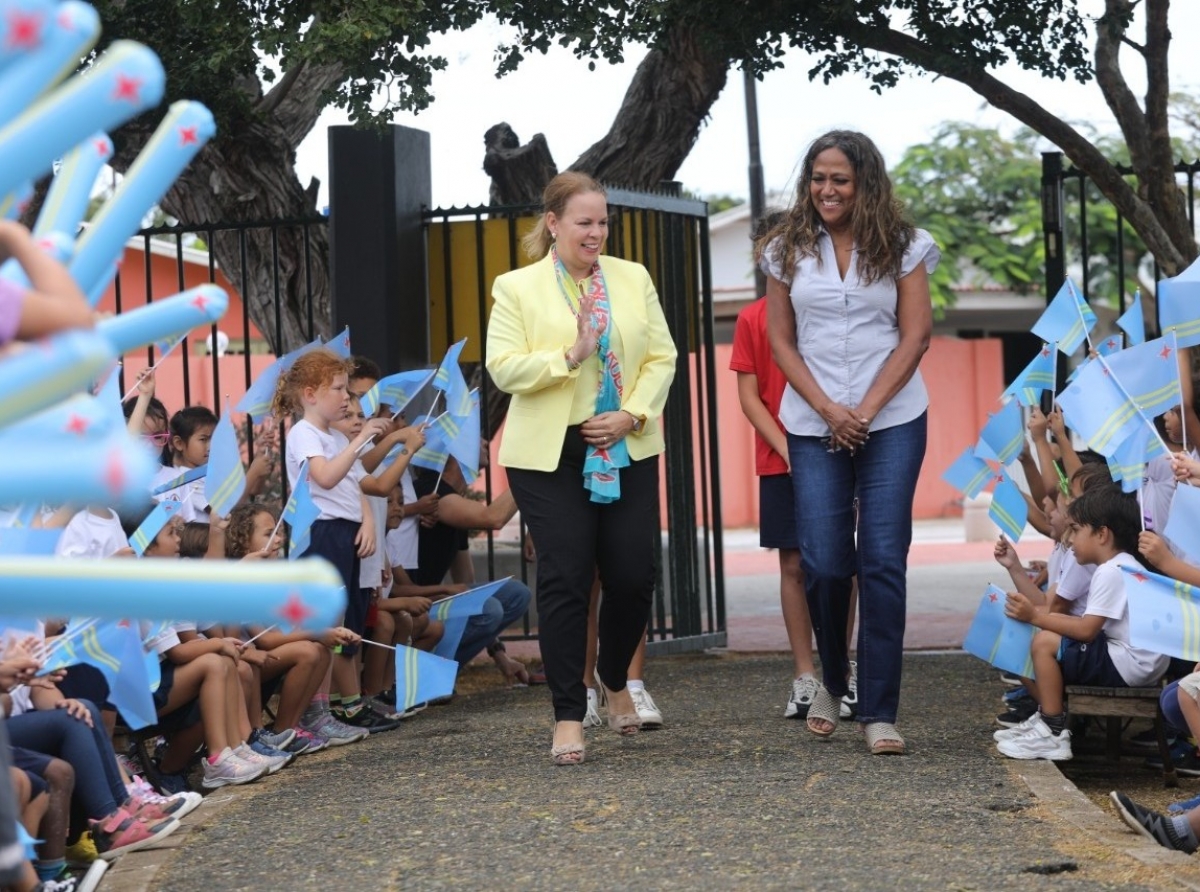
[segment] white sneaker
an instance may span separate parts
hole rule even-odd
[[[805,719],[812,704],[816,694],[821,687],[813,675],[806,674],[793,680],[789,701],[785,709],[785,718]]]
[[[270,756],[259,753],[252,749],[250,745],[243,743],[233,750],[236,757],[253,765],[260,765],[265,767],[268,774],[273,774],[290,762],[292,758],[291,754],[284,754],[280,756]]]
[[[226,747],[219,755],[215,762],[204,759],[202,786],[207,789],[212,789],[226,785],[236,785],[248,783],[267,773],[267,767],[240,759],[231,748]]]
[[[584,730],[596,727],[600,727],[603,723],[598,713],[598,696],[596,690],[592,688],[587,688],[587,711],[582,723]]]
[[[1017,738],[1025,735],[1029,732],[1036,722],[1040,721],[1040,714],[1035,711],[1030,717],[1023,721],[1012,727],[999,730],[993,733],[993,737],[996,742]]]
[[[1067,761],[1073,758],[1070,742],[1071,735],[1069,731],[1064,729],[1060,734],[1054,734],[1046,723],[1039,716],[1026,733],[1020,737],[1003,740],[997,743],[997,748],[1000,753],[1010,758],[1026,760],[1044,759],[1054,761]]]
[[[643,730],[661,728],[664,722],[663,715],[655,704],[648,691],[643,688],[637,689],[630,688],[630,694],[636,709],[638,716],[641,720]]]
[[[840,719],[852,719],[857,711],[858,700],[857,689],[857,663],[849,660],[850,671],[848,682],[848,693],[842,697],[839,709]]]
[[[200,794],[190,791],[186,791],[169,796],[161,796],[142,776],[134,774],[132,778],[132,782],[126,785],[131,798],[141,801],[146,801],[166,806],[178,802],[183,804],[169,813],[171,818],[181,819],[195,809],[203,802],[203,798]]]

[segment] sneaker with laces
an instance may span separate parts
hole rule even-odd
[[[179,806],[166,812],[173,817],[180,819],[190,813],[202,803],[203,798],[200,794],[190,791],[185,791],[167,796],[160,795],[142,776],[134,774],[127,788],[132,799],[139,801],[147,801],[161,804],[168,803],[179,803]]]
[[[641,720],[641,730],[654,730],[662,727],[664,723],[663,715],[648,692],[645,688],[635,689],[630,687],[630,694],[638,715]]]
[[[390,721],[401,721],[406,717],[404,713],[398,712],[391,706],[382,701],[376,696],[363,695],[362,700],[368,708],[372,709],[376,714]]]
[[[67,874],[58,878],[41,881],[37,886],[33,887],[33,892],[78,892],[79,886],[79,881],[73,875]]]
[[[360,703],[350,710],[336,709],[331,711],[336,720],[351,727],[362,728],[373,734],[396,729],[400,726],[400,721],[385,719],[364,703]]]
[[[1056,735],[1039,715],[1030,723],[1029,729],[1021,736],[1005,739],[997,743],[998,752],[1010,758],[1025,760],[1043,759],[1053,761],[1069,761],[1073,756],[1070,742],[1071,732],[1065,729]]]
[[[603,723],[598,713],[598,694],[594,688],[587,688],[587,710],[582,723],[584,730],[601,726]]]
[[[844,720],[851,719],[856,715],[858,702],[857,689],[857,661],[849,661],[850,671],[848,679],[848,693],[842,697],[839,709],[840,718]]]
[[[286,750],[287,746],[291,743],[295,735],[295,730],[291,728],[287,728],[279,732],[271,731],[261,728],[252,731],[252,737],[275,750],[280,751]]]
[[[1114,791],[1109,794],[1120,817],[1130,828],[1163,847],[1191,854],[1198,849],[1194,838],[1189,839],[1182,837],[1176,829],[1172,819],[1139,805],[1122,793]]]
[[[123,854],[140,849],[164,838],[174,832],[181,825],[174,819],[151,825],[135,817],[123,808],[118,808],[113,814],[98,820],[89,820],[89,830],[99,858],[106,860],[111,860]]]
[[[234,754],[244,761],[266,765],[268,775],[275,773],[288,764],[295,757],[291,754],[273,749],[258,741],[254,743],[243,743],[234,749]]]
[[[202,786],[207,789],[213,789],[227,785],[238,785],[252,782],[267,773],[267,766],[256,762],[251,762],[241,759],[231,747],[226,747],[215,761],[204,759]]]
[[[293,739],[284,750],[295,755],[307,754],[319,751],[325,748],[329,745],[327,741],[304,729],[297,727]]]
[[[810,674],[805,674],[793,680],[789,701],[785,709],[785,718],[805,719],[820,686],[814,676]]]
[[[350,727],[336,720],[331,713],[324,709],[303,716],[300,723],[300,727],[326,743],[327,746],[338,746],[350,744],[365,739],[369,734],[369,730]]]
[[[1007,725],[993,734],[993,739],[997,742],[1008,739],[1013,739],[1024,735],[1031,729],[1035,722],[1040,720],[1040,714],[1036,711],[1024,719],[1011,725]]]

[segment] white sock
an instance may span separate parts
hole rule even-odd
[[[627,688],[631,691],[640,691],[645,689],[644,681],[640,680],[627,679]]]

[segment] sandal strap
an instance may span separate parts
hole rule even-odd
[[[886,722],[874,722],[864,725],[864,733],[868,747],[874,749],[880,742],[891,741],[904,748],[905,743],[903,738],[896,728],[894,724]]]
[[[823,685],[819,685],[818,689],[809,708],[808,718],[828,721],[836,726],[840,719],[840,699],[831,694]]]

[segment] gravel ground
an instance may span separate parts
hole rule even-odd
[[[1169,878],[1112,850],[1086,843],[1039,805],[990,743],[999,690],[994,671],[968,655],[907,655],[901,725],[911,747],[908,757],[869,757],[856,725],[844,723],[830,740],[815,739],[800,723],[782,719],[791,662],[786,656],[686,655],[651,662],[650,688],[667,715],[667,728],[623,740],[605,729],[590,732],[586,765],[559,769],[549,762],[550,714],[546,688],[477,690],[364,743],[303,758],[277,776],[244,789],[208,823],[197,826],[158,874],[153,887],[180,892],[279,889],[681,889],[1115,889],[1162,888]]]

